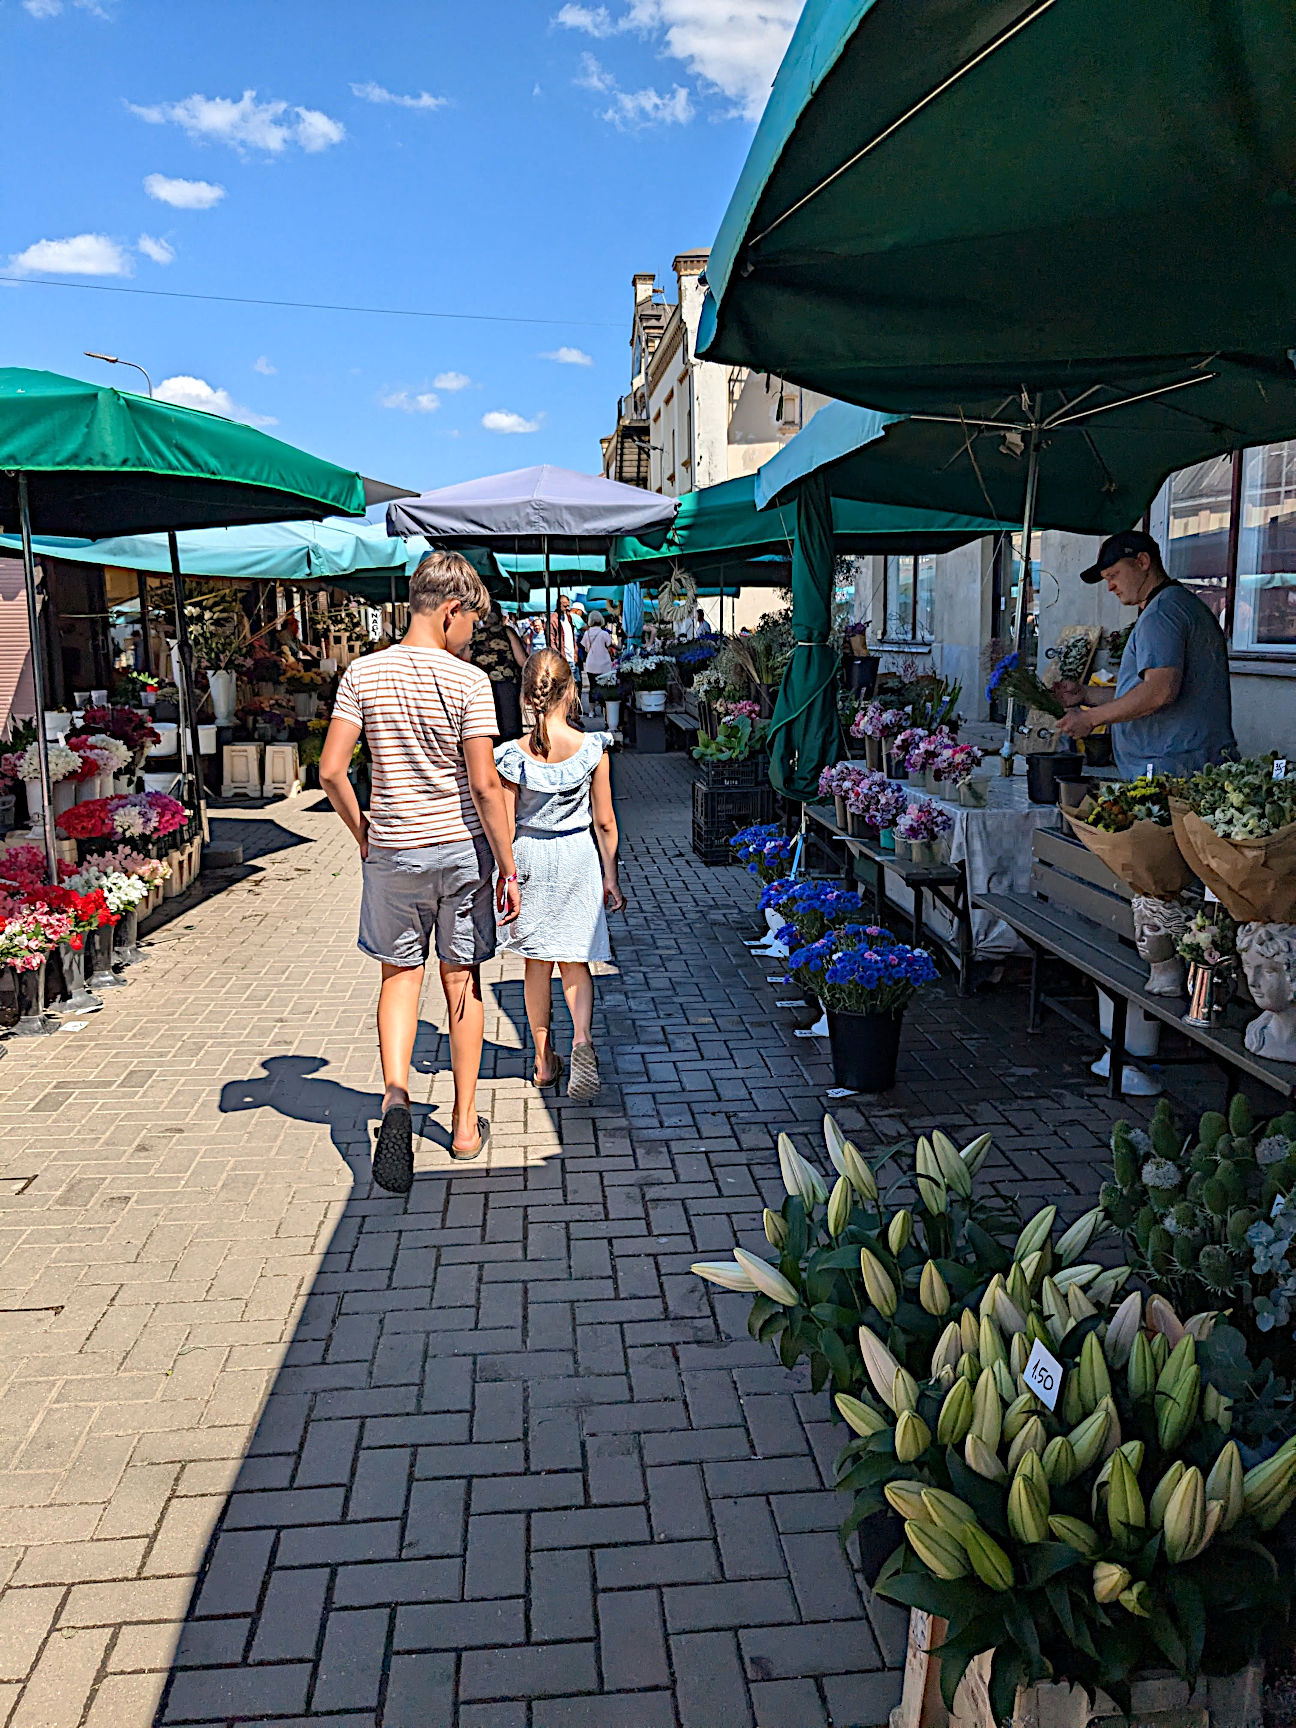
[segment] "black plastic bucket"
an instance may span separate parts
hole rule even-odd
[[[1045,805],[1057,804],[1058,799],[1057,784],[1061,781],[1077,781],[1084,777],[1084,758],[1077,753],[1040,752],[1026,754],[1029,802]]]
[[[881,1013],[827,1011],[835,1086],[853,1091],[873,1093],[890,1089],[895,1083],[903,1010]]]

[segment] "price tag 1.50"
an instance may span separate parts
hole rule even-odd
[[[1055,1409],[1060,1395],[1063,1375],[1063,1367],[1040,1341],[1036,1340],[1034,1344],[1023,1375],[1024,1384],[1051,1412]]]

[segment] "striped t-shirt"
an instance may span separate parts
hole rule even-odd
[[[332,716],[361,726],[367,735],[374,772],[369,818],[369,844],[382,848],[420,848],[477,837],[483,831],[470,790],[462,746],[465,739],[496,736],[498,720],[487,674],[441,649],[414,647],[402,643],[352,662],[340,681]]]

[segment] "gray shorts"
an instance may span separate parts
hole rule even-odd
[[[414,849],[371,848],[363,866],[363,888],[358,945],[369,957],[407,969],[426,964],[434,933],[436,958],[449,964],[474,965],[493,957],[497,943],[493,883],[494,863],[488,842],[481,835],[473,839]]]

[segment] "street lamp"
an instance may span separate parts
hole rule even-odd
[[[150,398],[153,398],[153,388],[150,376],[144,368],[136,363],[114,356],[94,351],[83,351],[86,357],[95,359],[113,365],[124,365],[139,371],[145,378]]]

